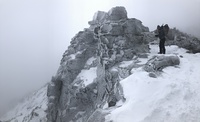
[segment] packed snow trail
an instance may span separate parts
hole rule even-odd
[[[120,107],[114,110],[108,115],[106,117],[107,121],[113,120],[115,122],[200,122],[200,74],[200,54],[192,54],[186,53],[187,50],[180,48],[176,46],[166,46],[167,55],[178,55],[180,58],[180,65],[177,67],[168,67],[164,69],[160,76],[153,78],[149,77],[148,73],[141,68],[133,69],[132,72],[133,74],[127,78],[121,81],[124,90],[124,94],[126,98],[126,102]],[[150,45],[151,53],[149,54],[149,58],[155,55],[161,55],[157,54],[158,50],[158,45]],[[145,62],[143,58],[143,62]]]

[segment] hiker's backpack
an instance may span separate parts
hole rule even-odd
[[[167,35],[169,31],[169,27],[168,24],[165,24],[164,27],[165,37]]]
[[[165,39],[165,32],[163,24],[158,30],[158,37],[161,39]]]

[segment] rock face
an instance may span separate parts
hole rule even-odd
[[[108,19],[113,21],[117,21],[123,19],[127,19],[127,12],[125,8],[123,7],[114,7],[116,8],[112,8],[108,13],[109,16]]]
[[[195,37],[182,32],[175,28],[174,29],[170,29],[168,34],[167,37],[169,40],[166,41],[166,45],[176,45],[178,46],[186,49],[189,50],[190,53],[199,53],[200,51],[200,41],[199,39]]]
[[[119,64],[124,61],[132,60],[134,56],[149,52],[148,41],[145,37],[143,33],[149,31],[148,27],[143,26],[141,21],[133,18],[131,19],[127,18],[127,13],[124,7],[116,7],[111,9],[108,13],[100,11],[95,14],[92,21],[89,21],[90,27],[80,32],[72,39],[71,44],[65,52],[61,61],[60,66],[58,70],[56,75],[52,78],[51,82],[48,87],[48,91],[47,95],[49,100],[48,106],[47,115],[48,122],[86,122],[93,115],[95,111],[103,109],[107,105],[115,105],[116,101],[124,100],[123,94],[123,90],[119,82],[122,79],[130,75],[131,68],[123,68],[119,67]],[[87,74],[92,74],[92,76],[87,76]]]

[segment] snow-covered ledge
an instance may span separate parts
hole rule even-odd
[[[170,66],[175,66],[180,64],[180,60],[178,56],[174,55],[168,55],[170,56],[162,55],[157,55],[155,56],[154,56],[150,59],[148,61],[144,66],[143,69],[148,72],[150,72],[149,75],[151,77],[158,77],[155,75],[159,73],[157,72],[160,71],[164,68]]]

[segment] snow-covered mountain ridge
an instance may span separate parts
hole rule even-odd
[[[168,40],[166,42],[166,50],[167,54],[163,55],[157,54],[158,50],[158,43],[153,32],[149,32],[149,29],[143,25],[141,21],[134,18],[128,18],[127,13],[124,7],[114,7],[108,12],[104,12],[100,11],[95,14],[93,20],[89,22],[90,27],[81,31],[72,39],[71,44],[64,53],[58,71],[52,78],[51,82],[45,87],[31,95],[4,116],[0,120],[4,122],[58,122],[101,122],[105,121],[110,122],[112,121],[117,122],[184,122],[188,121],[199,122],[199,106],[198,102],[200,98],[198,89],[200,80],[199,73],[199,63],[200,41],[196,38],[185,35],[175,29],[170,30]]]

